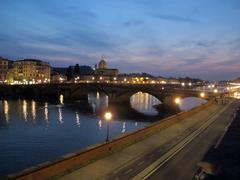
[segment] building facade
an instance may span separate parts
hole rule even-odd
[[[21,60],[13,62],[13,67],[9,72],[9,79],[10,83],[21,84],[26,84],[45,83],[49,83],[50,81],[51,72],[51,68],[48,62],[40,61],[42,60],[28,59],[23,59],[25,60]]]
[[[63,83],[67,82],[67,76],[65,76],[61,74],[55,74],[51,76],[51,83]]]
[[[0,84],[7,83],[8,77],[8,72],[10,67],[12,63],[10,60],[5,59],[1,57],[0,58]]]

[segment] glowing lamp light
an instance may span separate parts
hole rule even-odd
[[[185,85],[184,81],[183,83],[181,83],[182,86],[186,86]]]
[[[106,112],[104,115],[104,117],[106,121],[110,121],[112,118],[112,113],[110,112]]]
[[[218,93],[218,90],[216,89],[215,88],[213,92],[215,93]]]
[[[178,96],[176,99],[175,97],[175,102],[176,104],[180,104],[181,100]]]
[[[106,142],[110,141],[109,140],[109,125],[112,118],[112,113],[110,112],[106,112],[104,115],[104,117],[107,123],[107,133]]]
[[[205,97],[205,93],[203,92],[201,92],[200,95],[200,97],[204,98]]]

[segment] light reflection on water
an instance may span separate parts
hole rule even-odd
[[[60,106],[58,106],[58,120],[60,124],[63,124],[64,123],[63,118],[62,107]]]
[[[9,108],[8,101],[4,100],[4,108],[3,108],[6,121],[8,122],[9,120]]]
[[[186,97],[188,98],[184,98],[180,104],[180,110],[185,111],[186,111],[194,107],[198,106],[207,102],[205,99],[203,99],[195,97]]]
[[[44,118],[48,124],[48,104],[49,103],[45,102],[44,109]]]
[[[22,104],[23,102],[22,109],[23,117],[26,122],[27,120],[27,114],[28,116],[27,107],[28,105],[26,100],[23,100]]]
[[[62,99],[61,104],[52,104],[48,102],[43,102],[43,103],[32,100],[8,100],[0,101],[0,162],[5,165],[0,167],[0,176],[6,174],[24,169],[42,162],[55,159],[60,156],[80,150],[90,145],[98,143],[104,142],[106,138],[106,122],[97,115],[100,109],[108,107],[108,97],[100,92],[95,94],[89,94],[88,99],[92,111],[89,112],[87,105],[77,104],[73,103],[67,104],[66,101],[63,105],[63,97],[59,98]],[[131,119],[122,119],[116,116],[110,124],[110,137],[111,139],[122,134],[131,132],[144,127],[150,124],[149,122],[142,122],[141,120]],[[148,94],[138,93],[131,97],[131,103],[132,107],[141,112],[151,115],[158,112],[152,106],[159,104],[160,101]],[[189,108],[186,103],[185,105],[183,102],[184,108]],[[191,99],[190,104],[194,104],[192,100]]]
[[[32,101],[32,118],[35,122],[36,116],[36,103],[33,99]]]
[[[98,93],[89,93],[88,96],[88,101],[93,110],[94,115],[95,114],[101,110],[102,109],[104,109],[108,107],[108,96],[103,93],[102,93],[96,92]]]
[[[3,175],[21,170],[46,161],[53,160],[63,155],[81,150],[86,147],[93,144],[104,142],[106,138],[106,122],[95,113],[85,112],[86,106],[74,104],[76,103],[53,104],[46,102],[43,103],[31,100],[5,100],[0,102],[0,163],[1,161],[0,176]],[[125,133],[128,133],[147,126],[150,122],[140,122],[130,119],[121,119],[117,118],[110,122],[110,137],[111,139]],[[90,100],[91,101],[90,106],[95,104],[95,108],[107,107],[107,99],[102,99],[100,93],[97,101],[92,100],[97,98],[92,96]]]
[[[80,121],[80,117],[79,112],[75,112],[76,116],[76,123],[79,128],[81,124]]]
[[[161,104],[161,100],[160,102],[158,99],[151,95],[147,93],[146,93],[139,92],[131,96],[130,101],[132,108],[133,108],[138,111],[144,114],[151,115],[157,115],[158,113],[158,111],[153,107],[156,105]]]

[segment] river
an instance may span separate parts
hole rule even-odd
[[[43,162],[53,160],[66,154],[82,150],[88,146],[95,144],[103,143],[106,139],[106,122],[101,115],[104,110],[109,107],[107,96],[100,93],[89,94],[88,98],[88,102],[74,101],[76,102],[64,102],[64,96],[60,97],[59,102],[48,102],[22,99],[14,100],[0,100],[0,176],[19,171]],[[121,112],[120,114],[116,113],[110,123],[110,140],[124,134],[138,130],[147,126],[154,121],[150,120],[153,115],[156,119],[160,112],[152,106],[162,103],[158,99],[148,94],[140,92],[131,97],[131,107],[123,106],[121,108],[128,112],[145,115],[143,116],[129,116]],[[180,109],[187,110],[206,101],[196,98],[185,98],[181,104]]]

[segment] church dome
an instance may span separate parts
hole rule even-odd
[[[99,63],[98,65],[99,69],[106,69],[107,68],[107,64],[105,60],[102,58]]]

